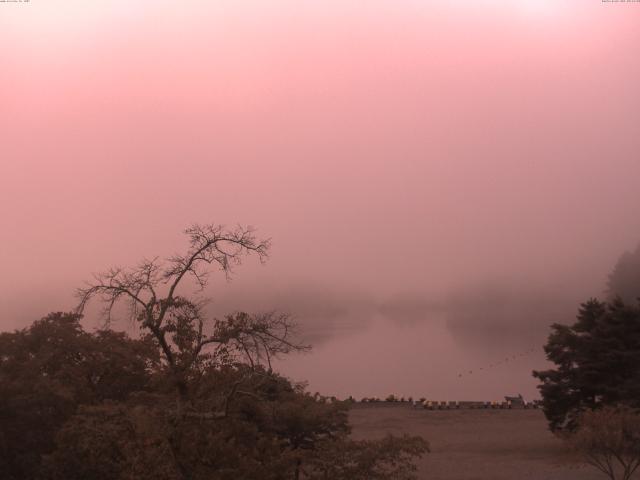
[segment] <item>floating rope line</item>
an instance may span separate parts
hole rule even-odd
[[[505,357],[504,359],[497,362],[491,363],[488,365],[482,366],[477,369],[479,371],[486,371],[491,370],[497,367],[526,356],[536,351],[537,349],[536,347],[532,347],[518,353]],[[462,372],[457,375],[459,379],[460,378],[474,374],[474,370],[468,370],[467,373]]]

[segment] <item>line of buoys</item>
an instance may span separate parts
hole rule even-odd
[[[504,359],[497,362],[492,363],[487,366],[479,367],[478,371],[490,370],[504,364],[509,363],[510,359],[512,361],[530,354],[536,351],[536,346],[528,349],[504,358]],[[473,375],[474,370],[468,370],[467,373],[462,372],[458,374],[458,379],[468,375]]]
[[[541,407],[541,403],[539,400],[529,401],[525,401],[520,397],[505,397],[505,401],[437,401],[422,399],[411,402],[414,408],[430,410],[474,409],[537,409]]]

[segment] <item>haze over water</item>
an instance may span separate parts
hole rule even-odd
[[[550,322],[572,322],[579,302],[603,294],[606,279],[619,255],[639,242],[640,129],[640,4],[577,0],[384,1],[368,2],[229,1],[201,2],[50,0],[0,4],[0,207],[1,229],[0,324],[3,330],[21,328],[49,312],[74,308],[73,290],[93,273],[115,265],[134,265],[141,257],[167,256],[186,248],[180,231],[193,222],[255,225],[259,234],[273,238],[272,256],[264,267],[249,258],[228,285],[221,279],[211,284],[212,312],[280,308],[298,317],[305,338],[316,346],[311,354],[283,360],[282,371],[326,394],[383,397],[390,393],[445,399],[497,399],[506,394],[536,395],[531,369],[545,367],[542,348]],[[537,350],[489,369],[493,364],[537,346]],[[87,326],[99,321],[89,314]]]

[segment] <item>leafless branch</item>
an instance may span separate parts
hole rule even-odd
[[[144,259],[132,269],[114,268],[94,276],[94,280],[76,292],[79,300],[77,310],[81,313],[93,298],[103,305],[103,313],[106,323],[110,323],[116,306],[122,302],[128,307],[129,318],[139,323],[142,329],[156,340],[178,392],[177,412],[189,411],[187,377],[200,374],[215,359],[220,364],[241,360],[250,365],[251,376],[257,373],[265,363],[270,373],[273,359],[283,354],[309,350],[308,346],[298,343],[295,338],[295,324],[289,315],[274,312],[252,315],[241,312],[227,316],[221,320],[213,319],[207,327],[202,301],[181,296],[179,292],[185,278],[192,279],[200,291],[206,288],[212,268],[218,267],[228,279],[246,255],[256,254],[261,263],[265,261],[270,247],[270,240],[258,240],[252,227],[237,226],[231,230],[219,225],[194,225],[184,231],[190,241],[186,254],[177,254],[161,262],[158,258]],[[237,394],[251,395],[249,390],[240,388],[247,379],[243,377],[227,394],[223,411],[228,411],[229,400]]]

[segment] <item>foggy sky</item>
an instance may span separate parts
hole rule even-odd
[[[264,267],[249,259],[230,284],[214,281],[212,310],[280,308],[295,314],[316,351],[281,367],[294,377],[311,381],[310,389],[345,395],[421,394],[498,397],[517,389],[534,394],[533,368],[544,368],[541,346],[553,321],[571,322],[579,301],[603,294],[606,277],[619,255],[639,242],[640,114],[640,6],[587,0],[376,1],[372,2],[225,1],[203,2],[49,0],[24,4],[0,3],[0,180],[1,246],[0,309],[2,329],[21,328],[50,311],[73,308],[73,290],[93,273],[114,265],[131,265],[143,257],[168,256],[185,248],[181,231],[191,223],[251,224],[274,241],[270,259]],[[511,367],[461,382],[456,375],[533,345],[539,350]]]

